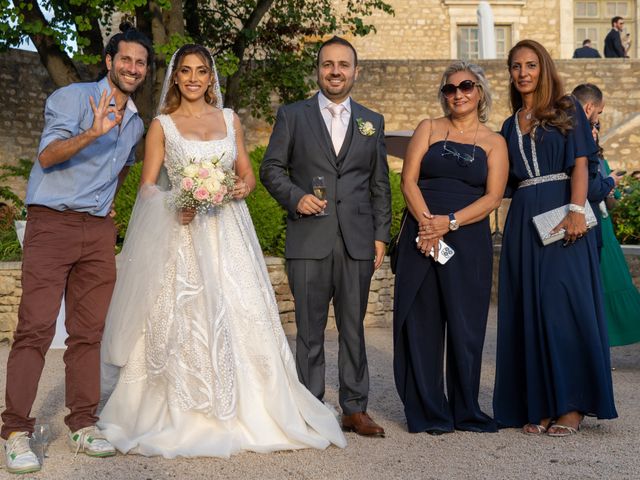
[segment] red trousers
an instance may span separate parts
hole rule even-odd
[[[5,439],[14,431],[33,432],[35,418],[30,417],[46,355],[54,336],[56,321],[62,299],[65,294],[66,328],[68,335],[64,357],[66,378],[65,399],[70,412],[64,419],[71,431],[95,424],[97,420],[96,412],[100,397],[100,347],[106,314],[114,287],[116,273],[114,251],[116,232],[112,219],[71,211],[59,212],[42,206],[30,206],[25,234],[22,267],[22,292],[17,329],[8,359],[6,385],[6,408],[2,415],[3,425],[0,434]]]

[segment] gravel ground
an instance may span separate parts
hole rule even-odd
[[[613,376],[619,419],[605,422],[587,417],[579,434],[573,437],[559,438],[525,436],[518,430],[510,429],[494,434],[482,434],[462,432],[436,437],[407,433],[401,405],[394,388],[392,369],[392,333],[390,329],[367,329],[367,340],[371,379],[370,414],[387,430],[386,438],[363,438],[348,432],[348,447],[343,450],[331,446],[325,451],[307,450],[269,454],[242,453],[229,459],[195,458],[166,459],[119,455],[108,459],[96,459],[74,454],[67,448],[66,441],[62,351],[49,352],[34,411],[39,421],[51,424],[53,438],[43,470],[37,474],[17,477],[0,470],[0,478],[69,479],[73,478],[94,479],[337,479],[513,479],[521,477],[536,479],[640,479],[640,387],[640,345],[612,348]],[[496,309],[492,308],[488,329],[480,399],[485,411],[490,412],[495,363]],[[327,337],[327,401],[337,405],[337,348],[335,331],[329,331]],[[0,365],[4,370],[9,348],[4,344],[0,349]],[[4,372],[0,387],[4,390]]]

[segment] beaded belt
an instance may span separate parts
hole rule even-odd
[[[555,173],[557,174],[552,174],[536,177],[530,178],[522,181],[518,183],[518,188],[521,188],[548,182],[554,181],[569,180],[570,178],[567,174],[563,173]]]

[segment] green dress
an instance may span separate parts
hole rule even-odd
[[[600,266],[602,276],[605,301],[606,316],[608,325],[609,342],[611,346],[619,346],[634,343],[640,341],[640,293],[634,285],[622,250],[615,236],[611,216],[606,216],[601,223],[603,243]],[[605,160],[608,175],[611,170]]]

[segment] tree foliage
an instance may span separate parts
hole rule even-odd
[[[314,69],[318,40],[332,33],[362,37],[375,29],[366,19],[376,11],[393,14],[391,6],[382,0],[67,0],[0,0],[0,49],[19,46],[28,36],[35,44],[42,62],[56,85],[62,86],[74,81],[93,79],[100,73],[104,40],[117,31],[114,19],[124,16],[134,20],[137,27],[152,39],[157,53],[156,65],[136,103],[147,118],[153,111],[165,72],[168,55],[185,42],[196,42],[209,46],[216,56],[219,72],[224,79],[225,105],[237,109],[247,107],[254,116],[272,119],[272,100],[275,93],[279,102],[289,102],[305,97],[313,84],[310,74]],[[77,44],[77,50],[72,51],[69,45]]]

